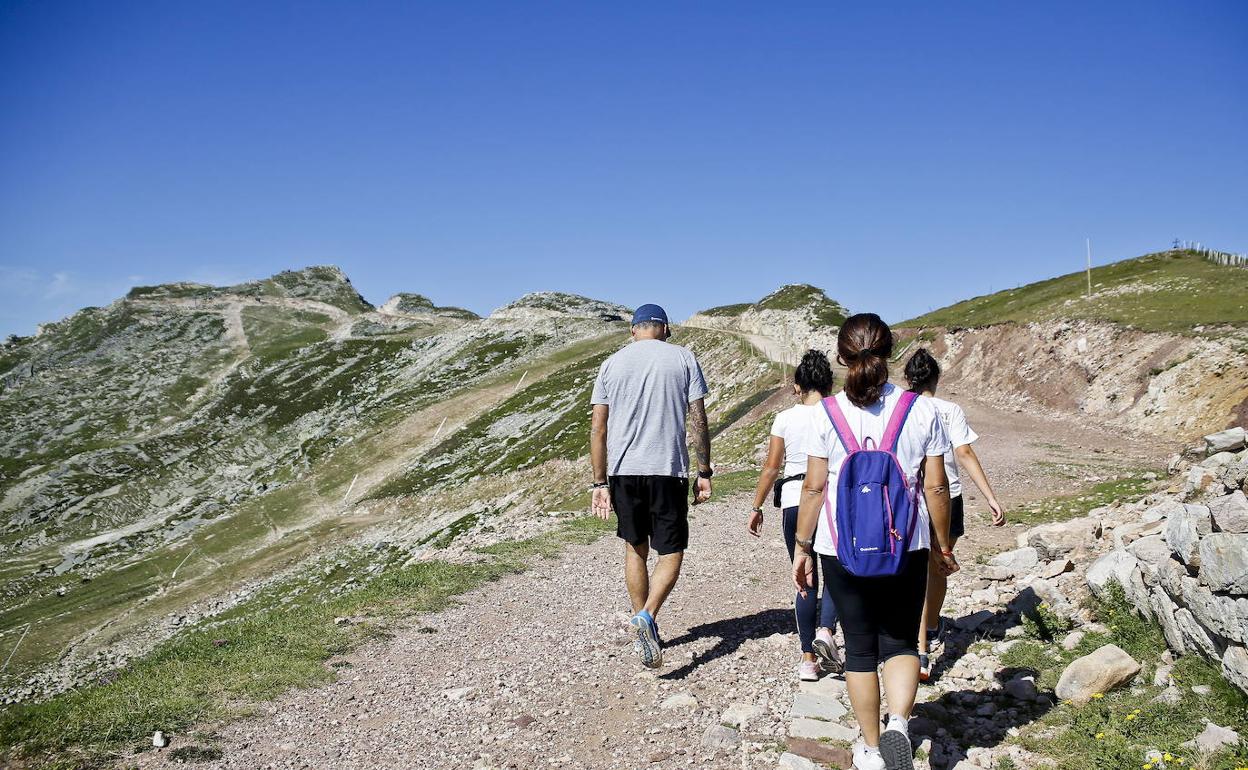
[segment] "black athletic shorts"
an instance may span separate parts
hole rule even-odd
[[[609,477],[609,493],[617,519],[617,535],[635,546],[649,539],[651,546],[660,556],[683,551],[687,548],[689,532],[688,521],[689,487],[688,480],[680,477],[622,475]]]
[[[962,495],[959,494],[951,499],[950,516],[950,535],[951,539],[961,538],[965,533],[965,522],[964,501]]]

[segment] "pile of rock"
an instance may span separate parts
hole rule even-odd
[[[1244,496],[1248,485],[1248,438],[1241,427],[1205,437],[1207,457],[1188,469],[1182,459],[1171,462],[1172,472],[1186,471],[1184,482],[1171,494],[1150,497],[1128,510],[1144,506],[1138,516],[1113,530],[1113,549],[1096,560],[1087,573],[1088,585],[1097,596],[1104,596],[1111,582],[1119,584],[1136,611],[1160,624],[1168,644],[1176,653],[1195,652],[1220,665],[1225,678],[1248,693],[1248,497]]]

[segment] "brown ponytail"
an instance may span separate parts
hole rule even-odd
[[[867,408],[877,403],[883,395],[883,388],[888,379],[888,360],[892,354],[894,341],[890,328],[875,313],[859,313],[848,318],[840,328],[838,336],[838,358],[848,369],[844,390],[850,402],[861,408]]]

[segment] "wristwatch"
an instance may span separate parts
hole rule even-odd
[[[798,546],[800,546],[805,550],[809,552],[813,549],[813,537],[809,539],[796,538],[796,542]]]
[[[760,515],[763,514],[763,510],[760,506],[756,506],[751,509],[752,512],[760,514]]]
[[[596,489],[609,487],[609,482],[604,481],[602,482],[593,482],[590,487],[591,490]]]
[[[704,471],[699,469],[698,474],[698,478],[705,479],[711,479],[714,474],[713,469],[709,469]]]

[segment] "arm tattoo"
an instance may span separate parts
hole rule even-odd
[[[692,435],[693,442],[699,467],[707,469],[711,468],[710,439],[704,402],[700,399],[691,404],[689,419],[689,431]]]

